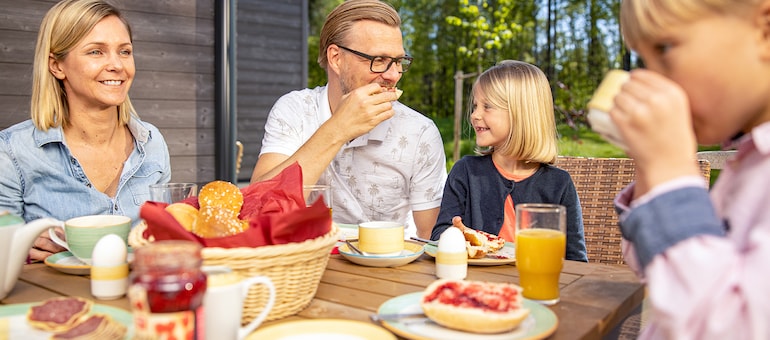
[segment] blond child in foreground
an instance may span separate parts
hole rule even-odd
[[[770,284],[767,261],[770,256],[770,153],[770,0],[624,0],[621,6],[621,25],[627,44],[643,58],[646,69],[634,70],[616,98],[610,115],[622,134],[637,165],[636,181],[617,197],[616,206],[621,213],[621,228],[627,245],[626,260],[637,268],[647,281],[651,315],[640,339],[770,339],[770,298],[766,291]],[[694,159],[697,143],[722,145],[739,150],[737,156],[729,162],[711,191],[700,176]]]

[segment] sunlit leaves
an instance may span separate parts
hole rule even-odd
[[[516,32],[521,32],[521,26],[509,20],[510,13],[513,11],[515,3],[511,0],[492,1],[478,0],[474,1],[464,0],[459,0],[458,14],[446,17],[446,24],[461,28],[467,33],[466,38],[460,41],[457,50],[458,54],[465,57],[468,63],[480,65],[485,55],[492,55],[508,47]]]

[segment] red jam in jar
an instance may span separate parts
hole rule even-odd
[[[201,246],[195,242],[170,240],[154,242],[135,250],[131,283],[128,293],[133,312],[136,339],[196,339],[199,332],[196,326],[197,311],[201,307],[206,288],[206,276],[201,269]]]

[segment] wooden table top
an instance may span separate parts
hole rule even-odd
[[[340,255],[331,255],[315,297],[309,306],[296,315],[265,323],[263,326],[294,320],[320,318],[335,318],[371,322],[369,316],[377,311],[380,305],[391,298],[405,294],[422,291],[426,286],[435,280],[435,262],[428,254],[407,265],[395,268],[378,268],[361,266],[350,262]],[[644,298],[644,287],[628,267],[566,261],[560,280],[561,284],[561,301],[550,308],[558,317],[559,325],[551,339],[598,339],[607,334],[638,306]],[[89,277],[64,274],[43,264],[25,265],[18,282],[10,293],[0,304],[8,304],[38,302],[55,296],[77,296],[91,299]],[[514,264],[497,266],[469,266],[467,279],[518,283],[518,272]],[[125,298],[107,301],[95,300],[96,303],[129,309],[129,301]]]

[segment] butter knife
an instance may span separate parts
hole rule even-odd
[[[420,238],[415,236],[411,236],[410,239],[424,243],[431,245],[436,246],[438,245],[438,241],[436,241]]]
[[[427,319],[427,316],[423,313],[392,313],[388,314],[371,314],[370,317],[371,320],[376,323],[381,323],[385,321],[396,321],[404,319]]]

